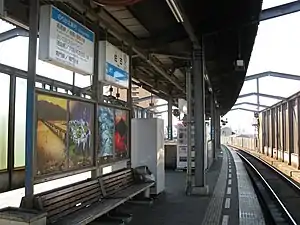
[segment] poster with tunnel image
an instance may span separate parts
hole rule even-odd
[[[86,167],[92,165],[93,122],[93,104],[77,100],[73,100],[57,96],[39,93],[37,96],[36,112],[37,118],[36,145],[37,175],[49,175],[55,173]]]
[[[128,111],[124,110],[116,109],[115,112],[115,120],[114,118],[115,126],[115,134],[114,132],[115,140],[115,152],[116,158],[127,158],[128,154],[128,137],[129,139],[128,130],[128,118],[129,114]]]

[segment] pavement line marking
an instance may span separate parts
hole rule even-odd
[[[228,178],[231,178],[232,176],[230,172],[228,175]]]
[[[230,179],[228,179],[228,185],[231,185],[232,184],[232,180]]]
[[[230,195],[231,193],[231,187],[228,187],[227,190],[227,195]]]
[[[224,207],[225,209],[229,209],[230,208],[230,204],[231,200],[230,198],[226,198]]]
[[[222,225],[228,225],[229,219],[229,215],[223,215],[222,221]]]
[[[229,169],[229,173],[233,172],[231,171],[233,170]]]
[[[231,165],[229,165],[229,169],[231,169]]]

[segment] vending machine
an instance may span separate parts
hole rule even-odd
[[[188,161],[187,157],[188,153],[187,138],[187,128],[183,125],[178,125],[177,130],[177,169],[186,169],[187,167],[187,161]],[[205,136],[204,139],[205,143],[204,152],[204,165],[205,169],[208,168],[208,149],[207,144],[209,140],[209,133],[208,135],[209,128],[209,124],[206,120],[204,131]],[[191,166],[193,170],[195,167],[195,130],[193,125],[191,128]]]

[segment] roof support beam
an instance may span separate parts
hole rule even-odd
[[[244,105],[244,104],[254,106],[265,107],[266,108],[270,106],[255,103],[247,102],[239,102],[241,103],[237,103],[233,106],[237,106]]]
[[[229,111],[241,110],[254,113],[258,111],[257,110],[253,110],[244,108],[234,108]]]
[[[296,1],[289,3],[266,9],[262,11],[260,17],[260,21],[263,21],[286,15],[300,11],[300,1]]]
[[[29,36],[28,31],[25,30],[21,28],[15,28],[13,29],[12,29],[2,33],[0,33],[0,43],[19,36],[27,37]]]
[[[133,101],[134,103],[138,103],[149,100],[153,99],[157,99],[158,97],[154,95],[150,96],[149,96],[138,99]]]
[[[253,95],[257,96],[257,95],[261,97],[271,98],[279,100],[285,100],[286,98],[279,96],[272,95],[259,93],[253,92],[254,93],[250,93],[244,94],[239,96],[238,99],[246,97],[253,96]]]
[[[261,78],[269,76],[274,77],[283,78],[285,79],[296,80],[300,81],[300,76],[296,75],[281,73],[269,71],[267,72],[265,72],[261,73],[248,76],[245,77],[245,81],[247,81]]]

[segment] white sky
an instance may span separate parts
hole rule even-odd
[[[300,23],[300,13],[296,13],[264,22],[259,25],[259,28],[248,70],[247,75],[268,71],[280,72],[300,75],[300,64],[298,58],[300,55],[300,30],[297,29]],[[0,43],[0,63],[6,64],[20,69],[27,70],[28,38],[18,37],[2,43]],[[262,78],[260,81],[260,93],[273,94],[287,97],[300,90],[300,82],[286,80],[278,78]],[[243,130],[248,133],[253,132],[253,128],[251,124],[253,120],[253,113],[242,111],[231,111],[224,118],[228,118],[229,124],[234,130]],[[45,76],[68,83],[72,84],[72,72],[65,70],[44,62],[38,61],[37,68],[37,74]],[[82,87],[89,86],[91,77],[76,75],[75,85]],[[256,92],[256,85],[255,81],[249,81],[244,83],[241,93]],[[265,0],[262,8],[267,8],[286,3],[292,0]],[[0,20],[0,32],[12,29],[12,26]],[[271,105],[277,102],[271,99],[260,98],[260,104]],[[237,102],[246,101],[256,103],[256,97],[253,96],[237,100]],[[167,126],[167,115],[165,112],[162,116]],[[255,109],[255,107],[241,105],[250,109]],[[166,107],[162,107],[158,110],[166,110]],[[174,125],[178,121],[174,119]]]
[[[255,74],[267,71],[279,72],[300,75],[300,65],[299,61],[300,55],[300,30],[298,29],[300,21],[300,13],[295,13],[289,15],[266,21],[260,23],[259,28],[247,73],[247,75]],[[267,77],[259,79],[260,85],[260,93],[277,95],[287,97],[300,90],[300,82],[278,78]],[[243,130],[248,133],[253,133],[254,129],[251,125],[253,118],[253,113],[238,110],[227,113],[224,118],[228,118],[229,124],[234,130]],[[256,92],[256,80],[245,82],[240,94],[252,92]],[[286,0],[265,0],[262,8],[267,8],[293,1]],[[260,104],[271,105],[278,101],[266,98],[260,98]],[[239,102],[251,102],[256,103],[256,96],[252,96],[236,100]],[[256,109],[257,108],[246,105],[241,105],[241,107],[252,109]]]

